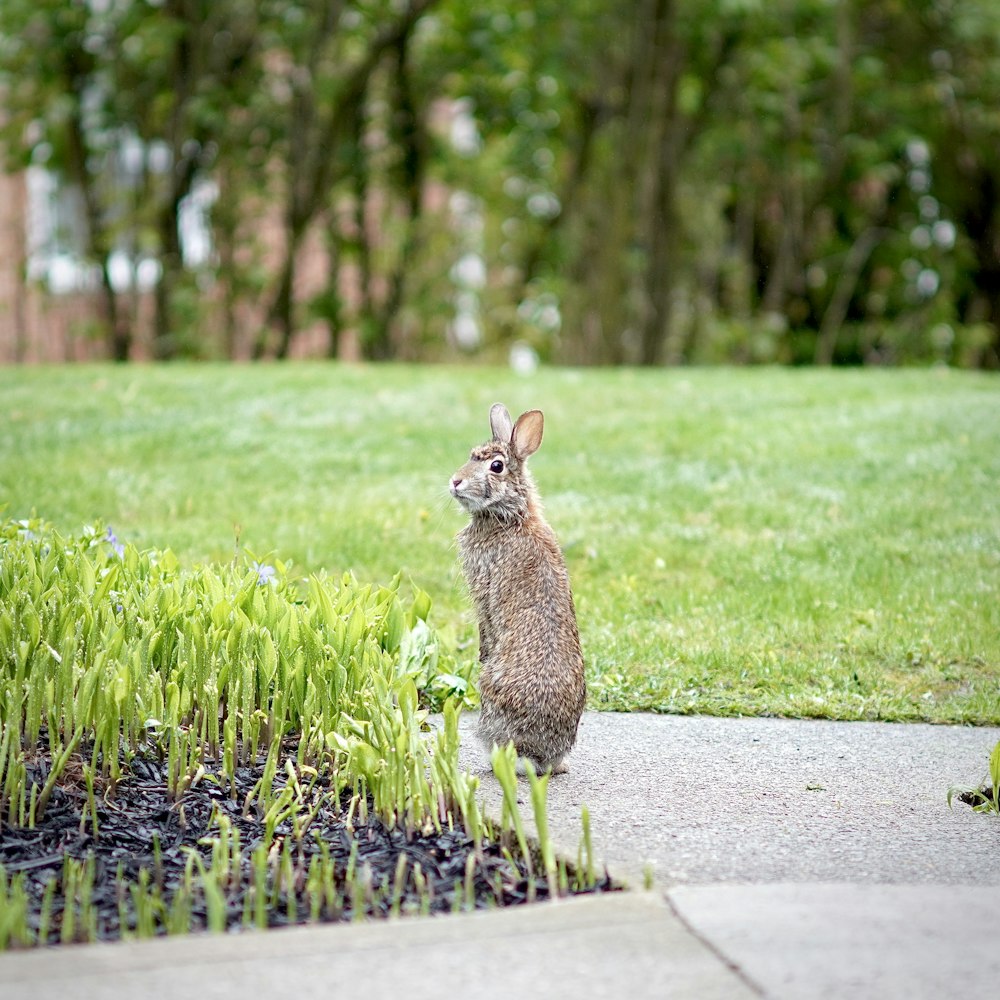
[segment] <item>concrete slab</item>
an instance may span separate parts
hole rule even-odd
[[[589,808],[594,849],[613,871],[641,886],[647,868],[660,886],[730,882],[817,882],[1000,885],[1000,821],[959,803],[949,810],[946,793],[951,785],[979,785],[986,773],[990,749],[1000,740],[1000,728],[836,722],[763,718],[724,718],[586,713],[580,725],[578,744],[568,759],[570,773],[553,777],[549,787],[549,825],[558,848],[575,859],[580,838],[581,805]],[[485,800],[499,813],[500,787],[488,769],[488,757],[473,735],[474,715],[463,718],[463,764],[480,774]],[[531,812],[526,780],[521,781],[524,814]]]
[[[77,947],[0,955],[0,974],[5,1000],[102,1000],[154,996],[161,1000],[221,1000],[225,998],[360,995],[376,1000],[458,997],[468,1000],[540,996],[548,998],[676,998],[706,1000],[749,1000],[759,995],[676,916],[659,895],[632,892],[456,916],[218,936],[203,936]]]
[[[896,1000],[939,1000],[943,997],[984,996],[1000,979],[1000,948],[996,945],[1000,918],[1000,898],[993,887],[906,885],[801,885],[683,886],[670,890],[670,899],[684,920],[773,1000]]]

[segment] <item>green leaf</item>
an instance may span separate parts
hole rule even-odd
[[[405,626],[405,617],[399,601],[393,598],[390,602],[382,623],[382,635],[381,644],[383,649],[389,653],[396,653],[399,649]]]
[[[273,681],[277,668],[278,661],[275,645],[269,632],[265,628],[260,635],[260,663],[267,686]]]
[[[469,682],[467,679],[451,673],[439,673],[433,677],[433,683],[437,686],[444,687],[452,691],[463,694],[468,690]]]
[[[368,743],[359,740],[352,742],[349,753],[348,768],[354,776],[363,776],[370,781],[379,773],[382,761],[376,750]]]
[[[396,697],[401,711],[404,724],[409,727],[413,720],[417,710],[418,700],[416,685],[411,678],[405,678],[399,686]]]
[[[227,622],[230,616],[232,608],[231,604],[227,599],[223,598],[216,602],[212,608],[210,616],[212,623],[216,629],[221,629]]]
[[[109,591],[113,589],[117,582],[120,574],[120,569],[119,565],[115,563],[110,563],[103,571],[103,575],[101,581],[94,594],[93,603],[96,607],[103,603],[107,597]]]
[[[998,813],[1000,813],[1000,741],[998,741],[991,753],[989,761],[990,775],[992,785],[993,797],[993,803]]]
[[[366,625],[366,616],[362,606],[356,605],[348,620],[347,626],[345,651],[349,652],[353,652],[361,641],[365,631]]]
[[[94,590],[96,579],[94,568],[89,559],[85,555],[80,554],[75,564],[77,569],[79,584],[84,594],[92,594]]]
[[[433,672],[437,665],[438,653],[436,637],[424,620],[417,620],[413,626],[402,638],[399,651],[399,671],[414,677],[419,684],[425,684],[429,674]]]
[[[414,595],[410,611],[408,623],[412,629],[418,620],[426,622],[431,609],[432,603],[430,596],[424,590],[413,584]]]

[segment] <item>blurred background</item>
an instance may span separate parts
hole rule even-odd
[[[0,360],[341,357],[345,359],[458,360],[650,365],[692,363],[890,364],[938,362],[967,367],[1000,367],[1000,2],[985,0],[190,0],[2,0],[0,18]]]

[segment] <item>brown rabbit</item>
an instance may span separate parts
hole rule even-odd
[[[544,414],[537,410],[525,411],[514,424],[507,409],[497,402],[489,411],[493,440],[472,450],[469,461],[452,476],[450,491],[472,518],[458,536],[463,567],[476,609],[480,639],[480,712],[479,734],[488,749],[513,741],[518,755],[531,761],[537,771],[566,771],[562,761],[573,746],[585,701],[584,667],[567,570],[556,537],[546,521],[525,461],[541,446]]]

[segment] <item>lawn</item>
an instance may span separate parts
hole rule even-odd
[[[549,517],[565,548],[577,604],[593,708],[1000,724],[1000,378],[948,371],[696,370],[542,370],[528,379],[498,369],[306,364],[280,366],[96,366],[0,369],[4,432],[0,438],[0,503],[13,518],[38,514],[66,533],[98,520],[138,547],[171,548],[184,565],[231,560],[236,546],[294,563],[296,571],[353,572],[359,580],[385,583],[400,571],[433,597],[432,620],[462,660],[475,658],[474,629],[452,542],[464,516],[446,493],[448,476],[487,434],[488,405],[502,399],[514,414],[533,406],[546,411],[546,441],[531,462]]]

